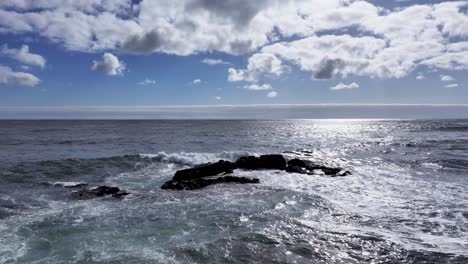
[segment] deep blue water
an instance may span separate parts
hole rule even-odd
[[[358,263],[468,263],[468,120],[305,120],[259,121],[186,120],[170,121],[0,121],[0,263]],[[329,165],[341,166],[353,172],[349,177],[330,178],[318,175],[298,175],[275,171],[236,171],[236,175],[260,178],[260,185],[219,185],[196,191],[164,191],[159,187],[172,177],[176,170],[197,164],[221,159],[234,160],[244,154],[283,153],[290,158],[298,156]],[[104,198],[89,200],[76,200],[70,194],[71,190],[51,185],[58,182],[86,182],[92,186],[109,185],[121,187],[132,193],[124,199]]]

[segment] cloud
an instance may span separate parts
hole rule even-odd
[[[202,83],[202,80],[200,79],[196,79],[192,81],[192,84],[197,84]]]
[[[444,86],[447,88],[456,88],[460,86],[456,83],[454,84],[450,84]]]
[[[289,67],[283,64],[281,60],[275,55],[270,53],[257,53],[249,58],[247,68],[238,70],[231,68],[228,69],[228,81],[232,82],[243,81],[255,82],[263,77],[278,77],[284,73],[289,71]]]
[[[154,80],[146,78],[146,79],[138,83],[140,85],[145,86],[152,85],[156,85],[156,80]]]
[[[252,84],[244,86],[245,89],[257,91],[260,90],[270,90],[272,89],[271,85],[267,84],[257,85],[259,84]]]
[[[278,96],[278,93],[276,91],[272,91],[268,93],[267,96],[269,98],[274,98]]]
[[[201,62],[205,64],[212,65],[229,65],[232,63],[224,61],[220,59],[216,59],[206,58],[201,61]]]
[[[418,73],[418,75],[416,77],[417,80],[421,80],[425,79],[425,77],[422,73]]]
[[[10,67],[2,66],[0,64],[0,85],[23,86],[28,86],[32,87],[38,85],[41,81],[40,79],[33,75],[29,73],[21,72],[17,72],[13,71]]]
[[[442,75],[440,76],[441,80],[441,81],[448,82],[456,80],[451,76],[449,75]]]
[[[245,67],[231,68],[228,72],[228,80],[235,81],[257,82],[269,78],[276,78],[289,72],[290,66],[306,72],[315,79],[325,79],[355,75],[373,78],[403,78],[421,66],[451,70],[468,70],[468,17],[466,10],[468,3],[464,1],[451,1],[426,4],[414,1],[401,7],[391,9],[377,5],[376,1],[340,0],[257,0],[226,0],[222,1],[202,0],[182,0],[178,1],[158,0],[125,0],[105,1],[99,0],[65,1],[56,0],[42,1],[22,1],[8,0],[0,2],[0,34],[14,34],[22,36],[37,35],[69,50],[89,52],[102,52],[159,53],[183,55],[218,52],[236,55],[245,54],[251,57]]]
[[[216,101],[217,100],[221,100],[222,98],[219,96],[215,96]]]
[[[337,85],[329,88],[332,90],[347,90],[360,88],[358,87],[360,86],[356,83],[355,82],[348,84],[340,83]]]
[[[125,69],[125,64],[119,60],[116,56],[110,53],[104,53],[103,58],[102,56],[102,61],[93,61],[92,70],[97,71],[103,72],[109,75],[121,75]]]
[[[30,53],[29,46],[27,45],[22,45],[21,48],[17,49],[13,48],[9,48],[7,44],[4,45],[0,47],[0,54],[9,57],[18,61],[22,63],[37,66],[44,68],[46,64],[46,59],[42,56],[38,54],[36,54]]]

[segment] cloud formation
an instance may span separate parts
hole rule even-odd
[[[25,64],[37,66],[44,68],[46,64],[46,59],[42,56],[38,54],[30,53],[29,46],[27,45],[22,45],[21,48],[17,49],[13,48],[9,48],[7,44],[1,46],[0,51],[1,55],[9,57],[18,61]]]
[[[192,84],[198,84],[202,82],[202,80],[200,79],[196,79],[192,81]]]
[[[245,89],[256,91],[261,90],[270,90],[272,89],[271,85],[267,84],[257,85],[259,84],[252,84],[244,86]]]
[[[456,83],[452,84],[445,85],[446,88],[457,88],[459,85]]]
[[[10,67],[2,66],[0,64],[0,85],[19,86],[28,86],[32,87],[38,85],[41,81],[40,79],[33,75],[29,73],[21,72],[17,72],[13,71]]]
[[[231,63],[224,61],[220,59],[216,59],[206,58],[201,61],[201,62],[205,64],[212,65],[227,65],[231,64]]]
[[[113,76],[117,75],[121,75],[125,69],[125,64],[119,60],[116,56],[110,53],[104,53],[103,58],[102,56],[102,61],[93,61],[92,70],[107,73],[105,74]]]
[[[274,98],[278,96],[278,93],[276,91],[272,91],[268,93],[267,96],[269,98]]]
[[[440,78],[441,76],[441,81],[448,82],[456,80],[451,76],[449,75],[441,75]]]
[[[289,72],[290,67],[300,69],[316,79],[325,79],[355,75],[373,78],[402,78],[419,68],[437,68],[449,70],[468,70],[468,16],[466,12],[468,1],[447,1],[434,4],[416,4],[393,9],[386,8],[369,1],[351,0],[226,0],[222,1],[200,0],[126,0],[104,1],[100,0],[66,1],[53,0],[45,1],[4,0],[0,2],[0,33],[25,34],[39,35],[70,50],[91,52],[116,51],[145,54],[154,52],[179,55],[188,55],[206,52],[221,52],[235,55],[246,54],[251,57],[245,67],[232,68],[228,69],[228,80],[233,81],[242,81],[254,83],[264,79],[276,78]],[[211,65],[224,64],[220,61],[213,60],[204,62]],[[100,69],[108,68],[95,66]]]
[[[355,82],[348,84],[340,83],[337,85],[329,88],[332,90],[347,90],[360,88],[358,87],[360,86],[356,83]]]
[[[156,85],[156,80],[154,80],[146,78],[146,79],[138,83],[140,85],[145,86],[152,85]]]

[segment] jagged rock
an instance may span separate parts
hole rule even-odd
[[[111,196],[113,197],[120,198],[129,194],[130,193],[117,187],[101,186],[96,188],[91,189],[87,189],[81,190],[77,192],[78,197],[82,199],[88,199],[106,196]]]
[[[179,181],[173,180],[167,182],[161,186],[161,189],[180,190],[192,190],[201,189],[210,185],[216,184],[227,183],[250,184],[255,184],[260,182],[259,179],[255,178],[238,177],[232,176],[226,176],[213,179],[204,179],[200,178],[189,180],[183,180]]]
[[[318,170],[322,171],[325,175],[334,176],[345,176],[351,174],[349,171],[346,171],[341,168],[337,167],[338,168],[329,167],[321,165],[318,165],[308,160],[293,159],[288,161],[288,166],[286,169],[287,172],[307,174],[314,174],[314,171]]]
[[[236,162],[237,167],[243,169],[253,170],[264,169],[271,169],[284,170],[286,167],[286,162],[285,158],[281,155],[277,154],[273,154],[269,155],[263,155],[259,157],[252,156],[248,156],[239,158]]]
[[[205,177],[210,176],[214,176],[218,175],[222,173],[232,173],[235,168],[237,167],[234,163],[229,161],[220,160],[215,163],[208,163],[199,165],[189,169],[181,170],[177,171],[173,179],[174,181],[191,180]]]

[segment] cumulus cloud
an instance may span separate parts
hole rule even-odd
[[[201,62],[205,64],[212,65],[228,65],[232,63],[228,62],[227,62],[220,59],[216,59],[206,58],[201,61]]]
[[[416,77],[417,80],[421,80],[425,79],[425,77],[422,73],[418,73],[418,75]]]
[[[156,85],[156,80],[154,80],[146,78],[146,79],[138,83],[140,85],[145,86],[152,85]]]
[[[444,86],[447,88],[457,88],[459,86],[456,82],[455,84],[450,84]]]
[[[221,100],[222,98],[219,96],[215,96],[216,101],[217,100]]]
[[[41,67],[41,68],[45,67],[46,63],[46,59],[42,56],[38,54],[31,53],[28,45],[22,45],[21,48],[17,49],[13,48],[9,48],[7,44],[4,45],[0,47],[0,54],[4,56],[6,56],[16,60],[22,63]]]
[[[440,76],[441,80],[441,81],[448,82],[456,80],[451,76],[449,75],[442,75]]]
[[[251,84],[249,85],[245,85],[244,88],[250,90],[256,91],[261,90],[271,90],[272,88],[272,86],[268,84],[264,84],[260,85],[256,84]]]
[[[28,86],[32,87],[37,85],[40,83],[40,79],[33,75],[29,73],[21,72],[17,72],[13,71],[10,67],[2,66],[0,64],[0,85],[22,86]]]
[[[192,84],[198,84],[202,82],[202,80],[200,79],[196,79],[192,81]]]
[[[278,93],[276,91],[272,91],[268,93],[267,96],[269,98],[274,98],[278,96]]]
[[[102,61],[93,61],[92,70],[97,71],[103,72],[109,75],[118,75],[122,74],[125,69],[125,64],[119,60],[116,56],[110,53],[104,53],[103,58],[102,56]]]
[[[232,54],[248,54],[250,58],[246,66],[228,69],[228,80],[235,81],[257,82],[265,78],[275,78],[289,72],[287,64],[306,72],[315,79],[326,79],[352,75],[376,78],[403,78],[421,66],[451,70],[468,70],[468,16],[466,12],[468,1],[448,1],[435,4],[410,4],[390,10],[378,5],[373,1],[345,0],[226,0],[222,1],[200,0],[125,0],[105,1],[99,0],[65,1],[56,0],[44,1],[26,1],[8,0],[0,2],[0,33],[27,34],[36,34],[70,50],[98,52],[122,50],[127,52],[144,54],[155,52],[180,55],[188,55],[206,52],[220,52]],[[213,65],[222,61],[213,60],[207,63]]]
[[[358,87],[360,86],[356,83],[355,82],[348,84],[340,83],[337,85],[329,88],[332,90],[347,90],[360,88]]]

